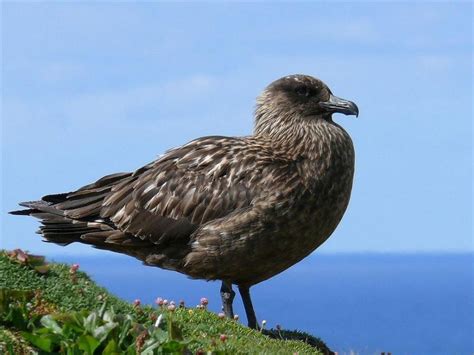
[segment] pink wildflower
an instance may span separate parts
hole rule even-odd
[[[200,301],[201,305],[205,306],[209,305],[207,304],[209,303],[207,298],[203,297]]]
[[[80,267],[79,264],[72,264],[69,271],[71,274],[75,274],[79,268]]]

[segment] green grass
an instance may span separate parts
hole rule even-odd
[[[153,321],[160,313],[164,313],[167,322],[171,322],[180,334],[179,339],[191,353],[201,352],[223,353],[292,354],[296,352],[300,354],[324,354],[315,347],[307,344],[317,345],[323,351],[328,349],[319,339],[307,334],[293,331],[269,331],[274,338],[289,338],[306,340],[307,343],[299,340],[287,340],[271,338],[261,332],[250,329],[233,320],[221,319],[215,314],[203,309],[178,308],[171,313],[165,309],[158,309],[150,307],[137,307],[112,295],[105,289],[95,284],[85,273],[78,271],[72,276],[70,272],[70,266],[61,264],[49,264],[49,270],[46,274],[42,274],[30,267],[14,261],[4,253],[0,252],[0,290],[7,291],[32,291],[26,293],[30,299],[29,303],[34,303],[35,312],[42,316],[46,314],[66,314],[84,310],[90,312],[103,307],[105,299],[108,308],[112,308],[115,313],[125,315],[131,315],[136,322],[152,328]],[[31,347],[20,335],[14,325],[5,323],[0,328],[0,353],[14,350],[14,354],[29,353]],[[223,333],[227,338],[224,342],[220,338]],[[94,354],[101,353],[95,350]]]

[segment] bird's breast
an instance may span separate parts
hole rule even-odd
[[[354,171],[354,151],[351,139],[344,131],[331,134],[324,142],[318,142],[314,144],[313,151],[309,152],[308,157],[298,162],[299,174],[301,178],[301,185],[289,191],[278,209],[269,211],[271,223],[266,230],[262,232],[261,239],[267,241],[267,250],[262,248],[264,255],[257,256],[255,263],[260,265],[261,279],[269,278],[296,263],[311,253],[330,237],[339,223],[348,205],[351,193]]]
[[[322,244],[333,232],[342,218],[348,204],[351,192],[354,169],[354,152],[352,143],[346,132],[338,130],[336,125],[334,132],[326,132],[323,139],[317,139],[307,142],[300,152],[293,148],[296,158],[290,161],[287,166],[282,166],[265,176],[263,188],[250,206],[202,227],[196,234],[193,251],[187,258],[187,274],[210,279],[226,279],[238,284],[252,285],[274,276],[301,260]]]
[[[338,126],[329,126],[323,137],[315,140],[312,144],[312,148],[308,153],[308,157],[301,162],[300,172],[305,189],[299,201],[295,201],[294,216],[295,220],[308,219],[301,223],[299,228],[313,246],[317,247],[330,236],[341,219],[347,207],[351,194],[354,171],[355,156],[352,142],[348,134]]]

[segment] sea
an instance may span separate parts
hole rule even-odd
[[[259,321],[267,320],[267,329],[279,325],[285,329],[297,329],[320,337],[332,350],[342,354],[379,354],[383,352],[395,354],[474,354],[474,254],[315,254],[277,276],[251,288],[252,297]],[[210,311],[217,312],[221,310],[219,291],[220,283],[192,280],[178,273],[145,266],[135,259],[105,252],[91,256],[52,256],[54,261],[80,264],[80,269],[86,272],[99,284],[118,296],[131,302],[138,298],[143,303],[153,304],[157,296],[178,302],[183,299],[188,307],[196,307],[201,297],[208,297]],[[235,312],[245,324],[245,313],[239,296],[235,300]]]

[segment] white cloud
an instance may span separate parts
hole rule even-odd
[[[453,63],[453,59],[452,56],[431,54],[433,55],[428,54],[426,55],[422,55],[418,56],[418,62],[421,67],[426,70],[435,72],[442,71],[449,69]]]
[[[92,93],[71,97],[69,101],[64,104],[64,111],[71,115],[71,118],[82,122],[89,119],[95,119],[100,116],[102,120],[132,119],[136,120],[141,118],[129,116],[129,113],[146,108],[153,107],[159,108],[164,105],[171,106],[175,106],[185,105],[204,96],[216,86],[217,80],[209,76],[203,75],[195,75],[190,77],[173,81],[118,90],[112,90],[104,92]]]
[[[352,22],[338,22],[330,21],[324,23],[320,23],[315,27],[315,31],[322,37],[342,41],[351,41],[361,43],[372,43],[380,40],[380,34],[375,28],[373,23],[363,19],[359,19]]]
[[[85,67],[77,63],[55,62],[51,62],[41,66],[37,66],[38,70],[37,74],[39,79],[44,82],[54,83],[68,81],[78,79],[85,74]]]
[[[89,124],[93,124],[97,126],[107,126],[110,122],[125,121],[131,119],[140,121],[140,117],[132,113],[148,109],[159,109],[164,107],[168,110],[192,103],[204,97],[218,86],[218,80],[210,76],[197,74],[189,77],[166,82],[128,88],[81,94],[69,94],[58,97],[53,100],[49,99],[36,100],[32,98],[28,100],[21,97],[8,97],[4,98],[5,122],[6,130],[13,134],[19,134],[40,123],[53,126],[76,128]],[[58,69],[55,73],[60,73],[62,69]]]

